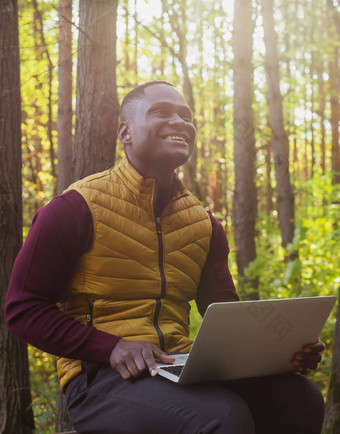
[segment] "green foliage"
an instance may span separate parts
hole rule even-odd
[[[58,87],[56,65],[58,64],[57,23],[58,16],[56,11],[54,2],[43,0],[37,2],[39,14],[35,11],[32,2],[19,2],[19,24],[21,71],[22,123],[22,153],[23,163],[22,167],[23,181],[24,216],[24,226],[29,226],[34,213],[39,208],[53,196],[56,181],[52,174],[50,149],[51,145],[49,131],[49,86],[51,77],[51,91],[52,125],[51,137],[55,153],[57,140],[56,127],[57,103],[57,91]],[[54,66],[50,70],[47,51]],[[44,42],[41,36],[41,24],[44,32]]]
[[[257,247],[257,259],[247,268],[247,278],[258,278],[261,298],[276,298],[335,294],[339,283],[339,186],[332,186],[331,175],[321,175],[322,143],[324,142],[325,173],[331,168],[331,130],[324,119],[330,119],[329,61],[336,43],[330,36],[326,12],[327,0],[321,0],[316,8],[314,2],[303,2],[297,7],[295,3],[282,0],[276,3],[275,16],[279,32],[279,45],[284,116],[286,129],[289,133],[291,166],[296,200],[296,228],[293,243],[282,249],[274,194],[268,187],[275,186],[272,156],[269,154],[269,175],[266,145],[270,144],[271,132],[268,124],[267,85],[265,77],[260,15],[257,11],[254,39],[254,97],[253,110],[257,150],[256,183],[258,192]],[[232,192],[234,187],[233,160],[233,101],[232,2],[219,0],[207,1],[186,0],[186,18],[182,14],[183,1],[173,0],[167,3],[181,16],[181,29],[186,28],[185,41],[189,74],[195,102],[195,118],[198,129],[197,144],[197,175],[203,204],[211,209],[226,228],[231,249],[229,260],[232,273],[237,283],[237,275],[232,222]],[[46,47],[41,39],[39,22],[31,1],[19,0],[21,69],[24,229],[26,235],[31,220],[36,210],[53,197],[56,180],[52,172],[48,127],[49,115],[48,106],[50,78],[51,74],[52,138],[56,149],[57,90],[58,86],[56,68],[50,70],[46,49],[54,66],[58,65],[57,40],[58,24],[57,1],[37,0],[42,17]],[[117,78],[119,101],[135,84],[152,79],[167,79],[180,88],[183,83],[183,71],[178,58],[179,39],[161,5],[161,0],[151,5],[143,0],[118,2]],[[56,382],[53,357],[31,347],[29,351],[32,387],[37,433],[51,432],[54,422]],[[330,368],[335,318],[333,313],[325,328],[322,337],[327,346],[320,370],[313,374],[313,378],[325,394]],[[193,302],[191,313],[190,335],[195,337],[201,318]],[[73,33],[75,65],[77,30],[74,26]],[[285,258],[298,251],[298,258],[287,262]],[[270,210],[266,206],[273,193]],[[119,146],[117,156],[123,153]],[[77,24],[77,11],[73,19]]]
[[[326,177],[319,176],[311,180],[302,182],[297,187],[300,205],[297,211],[295,236],[292,244],[282,249],[275,212],[271,216],[259,215],[257,226],[258,235],[257,244],[257,258],[249,266],[246,271],[247,276],[251,278],[258,277],[261,299],[272,298],[301,297],[324,295],[336,295],[340,281],[339,276],[340,253],[339,248],[340,229],[338,216],[339,212],[339,205],[331,203],[338,186],[332,186],[330,176]],[[326,325],[321,336],[326,345],[324,357],[319,370],[311,375],[325,395],[327,390],[332,351],[332,343],[335,324],[336,307],[334,311]],[[298,257],[293,261],[285,262],[285,255],[298,251]]]
[[[189,335],[191,339],[194,339],[196,335],[202,320],[201,316],[198,311],[197,308],[196,304],[193,302],[191,303],[190,320],[190,333]]]
[[[57,383],[57,377],[55,365],[55,357],[39,350],[29,345],[28,347],[28,351],[30,367],[30,375],[32,399],[35,423],[35,431],[39,434],[48,434],[54,431],[56,405]]]
[[[336,295],[340,282],[339,274],[340,254],[339,248],[340,238],[339,204],[332,203],[340,186],[331,186],[331,175],[316,177],[312,180],[300,182],[297,186],[299,206],[297,210],[295,236],[292,244],[283,249],[281,245],[281,240],[276,211],[268,216],[260,212],[257,222],[257,258],[247,267],[246,274],[250,279],[259,278],[260,299],[316,296],[321,295]],[[321,338],[326,346],[323,357],[318,370],[310,375],[326,396],[332,356],[332,345],[336,319],[336,306],[322,333]],[[195,336],[201,321],[196,305],[192,305],[190,320],[190,332],[191,338]],[[286,262],[285,257],[292,252],[298,252],[298,257],[294,260]],[[230,267],[234,269],[234,251],[230,256]]]

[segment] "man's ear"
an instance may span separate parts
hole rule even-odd
[[[122,143],[125,145],[131,144],[131,137],[128,124],[126,121],[122,121],[119,125],[117,132],[118,137],[121,143]]]

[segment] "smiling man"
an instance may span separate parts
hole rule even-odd
[[[323,399],[317,388],[300,373],[236,381],[207,383],[181,387],[157,375],[156,359],[171,364],[174,352],[187,353],[191,346],[188,323],[191,299],[195,301],[202,316],[211,302],[239,300],[228,267],[228,243],[221,225],[180,182],[173,170],[187,161],[194,147],[196,134],[190,109],[182,96],[170,83],[158,81],[139,86],[128,94],[123,101],[118,136],[124,147],[126,155],[116,167],[88,177],[71,185],[67,191],[54,199],[35,215],[30,233],[14,265],[6,306],[6,321],[10,330],[33,345],[58,356],[58,374],[62,389],[66,395],[70,420],[79,433],[223,433],[318,434],[321,429],[323,414]],[[309,346],[295,357],[294,363],[302,374],[315,367],[320,359],[321,341]]]

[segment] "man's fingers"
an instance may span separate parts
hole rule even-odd
[[[300,367],[298,367],[297,370],[299,372],[303,375],[307,375],[309,371],[308,369]]]
[[[144,359],[143,352],[143,347],[140,352],[134,349],[132,350],[131,351],[130,355],[132,358],[139,373],[140,373],[144,372],[147,367],[146,363]]]
[[[175,360],[175,357],[168,354],[162,351],[157,347],[155,347],[154,352],[155,358],[161,362],[166,363],[172,364]]]
[[[300,361],[300,365],[305,367],[309,369],[316,369],[316,368],[318,364],[321,360],[322,358],[320,354],[314,354],[316,355],[310,354],[312,355],[307,356],[303,359]]]
[[[125,365],[131,376],[135,378],[138,377],[143,370],[143,368],[140,372],[136,364],[136,360],[133,358],[129,358],[125,360]]]
[[[156,362],[155,358],[156,359],[164,363],[168,363],[170,364],[174,362],[175,358],[165,353],[155,346],[151,346],[153,347],[147,348],[145,349],[143,353],[144,359],[146,363],[151,376],[155,376],[158,372]]]
[[[316,342],[312,344],[306,345],[303,349],[305,353],[310,354],[316,354],[322,352],[324,349],[324,345],[322,341],[318,338]]]
[[[137,378],[146,368],[146,365],[141,356],[137,357],[126,357],[119,363],[118,363],[116,368],[118,372],[119,372],[123,379]]]
[[[123,379],[127,380],[131,378],[131,374],[124,363],[118,363],[115,368],[118,373],[120,374]]]
[[[292,361],[292,363],[300,373],[304,374],[304,375],[308,373],[309,370],[313,370],[317,368],[318,364],[321,360],[322,359],[321,354],[317,353],[318,354],[304,353],[297,353]]]
[[[155,359],[154,355],[155,351],[153,347],[151,346],[146,348],[145,348],[142,353],[146,364],[148,369],[151,376],[153,376],[157,375],[157,368]]]
[[[168,355],[154,345],[144,342],[137,342],[120,339],[112,351],[110,357],[110,364],[112,368],[118,371],[123,379],[128,379],[132,377],[136,378],[147,369],[152,377],[157,375],[157,368],[155,358],[162,362],[171,364],[175,361],[174,357]]]
[[[322,358],[320,353],[324,350],[324,345],[322,341],[318,338],[316,342],[312,344],[307,345],[303,347],[303,351],[295,354],[292,363],[296,368],[299,372],[305,375],[310,371],[308,370],[313,370],[317,368],[318,364]]]

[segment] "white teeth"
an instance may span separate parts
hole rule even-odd
[[[177,136],[168,136],[164,139],[169,140],[179,140],[185,142],[185,139],[183,137]]]

